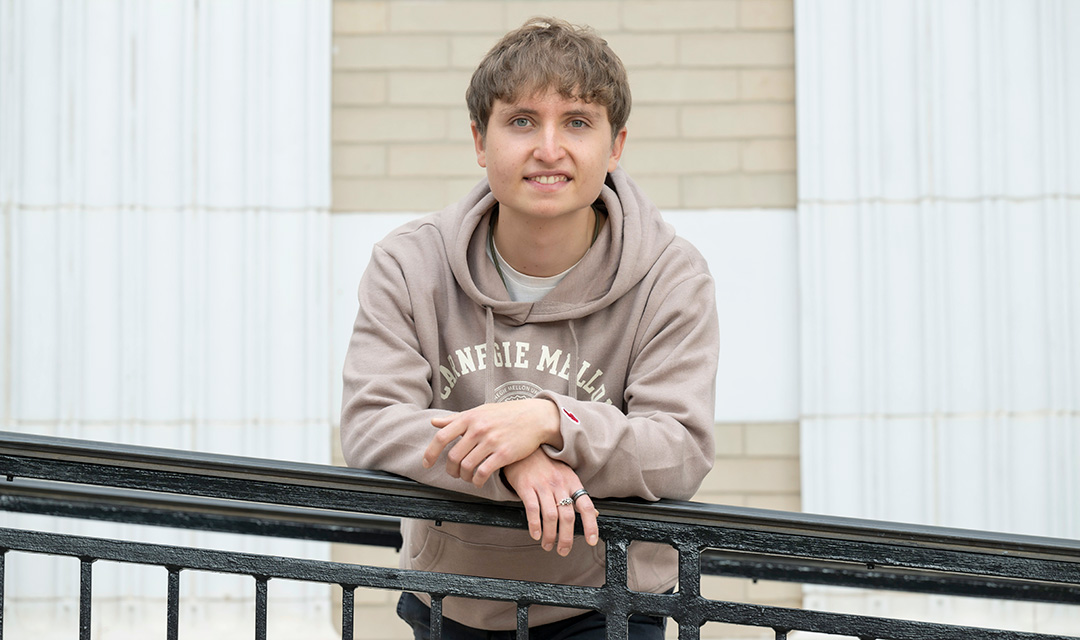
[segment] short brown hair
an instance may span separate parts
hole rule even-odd
[[[605,106],[613,137],[625,126],[630,113],[631,97],[626,71],[621,61],[604,40],[589,27],[578,27],[558,18],[533,17],[520,28],[505,35],[485,56],[474,73],[466,93],[466,100],[471,118],[483,138],[495,100],[513,102],[521,97],[553,89],[564,97]]]

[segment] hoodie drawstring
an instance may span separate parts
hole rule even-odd
[[[492,307],[489,305],[485,305],[486,315],[486,335],[487,365],[485,369],[485,403],[491,403],[494,398],[494,359],[496,356],[494,337],[494,316]]]
[[[569,395],[571,399],[577,400],[577,395],[580,367],[579,344],[575,329],[574,318],[568,319],[568,325],[573,343],[573,350],[571,371],[571,375],[569,381]]]

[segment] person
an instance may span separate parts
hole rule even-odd
[[[631,95],[624,65],[596,32],[552,18],[535,18],[503,37],[478,65],[466,93],[476,157],[487,176],[456,204],[402,226],[376,245],[358,288],[359,308],[345,362],[341,437],[348,466],[389,471],[431,485],[500,501],[521,501],[527,514],[528,531],[464,524],[408,520],[403,523],[403,568],[554,583],[600,586],[604,581],[604,556],[592,497],[691,498],[715,458],[712,431],[718,338],[714,285],[703,257],[662,219],[657,208],[618,165],[626,144]],[[478,637],[487,631],[516,629],[515,603],[445,598],[443,637]],[[678,554],[671,546],[638,542],[629,550],[629,588],[660,593],[674,589]],[[601,613],[533,605],[528,613],[532,637],[603,637],[604,621]],[[405,593],[397,608],[418,639],[427,637],[429,596]],[[662,638],[664,620],[633,616],[630,637]],[[574,524],[579,517],[583,535],[575,541]]]

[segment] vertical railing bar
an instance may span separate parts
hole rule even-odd
[[[354,628],[355,594],[356,587],[351,585],[341,585],[342,591],[342,640],[353,640]]]
[[[256,576],[255,629],[255,636],[256,640],[266,640],[267,632],[267,604],[268,578],[260,576]]]
[[[180,569],[177,567],[168,567],[167,604],[167,640],[178,640],[179,614],[180,578]]]
[[[430,640],[441,640],[443,620],[442,608],[443,602],[443,595],[431,594],[430,621]]]
[[[699,640],[703,620],[700,612],[704,602],[701,596],[701,557],[702,547],[696,542],[683,540],[677,544],[677,548],[679,556],[679,580],[677,596],[681,602],[681,610],[688,613],[693,612],[694,616],[692,620],[685,615],[678,620],[679,626],[678,640]]]
[[[775,635],[775,640],[786,640],[787,638],[788,630],[784,629],[774,629]]]
[[[3,640],[4,603],[5,562],[7,549],[0,549],[0,640]]]
[[[517,621],[516,640],[528,640],[529,636],[529,604],[519,602],[517,605]]]
[[[611,535],[605,537],[606,545],[605,558],[606,564],[605,573],[606,581],[602,589],[608,597],[608,601],[614,604],[609,611],[604,611],[606,618],[605,630],[606,640],[628,640],[628,621],[627,602],[629,597],[628,576],[628,550],[631,542],[622,534],[617,536]]]
[[[95,559],[89,558],[80,558],[80,612],[79,616],[80,640],[90,640],[91,636],[91,617],[92,595],[92,566]]]

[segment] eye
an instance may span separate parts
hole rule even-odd
[[[513,120],[513,125],[516,127],[525,127],[529,126],[530,122],[527,118],[517,118]]]
[[[575,119],[570,122],[570,126],[573,128],[583,128],[588,125],[584,121],[579,119]]]

